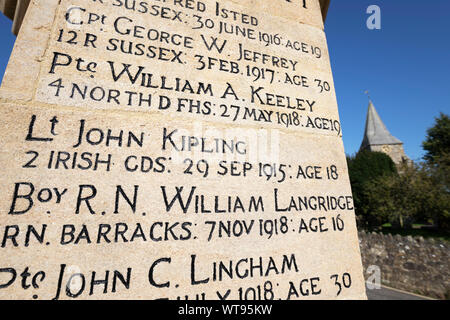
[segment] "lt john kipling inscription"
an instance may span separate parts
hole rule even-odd
[[[183,148],[183,142],[189,137],[191,148],[198,145],[194,137],[176,136],[178,129],[156,128],[154,122],[139,131],[124,129],[117,123],[110,123],[115,130],[88,126],[93,119],[67,119],[67,115],[54,115],[48,110],[48,116],[37,117],[32,111],[16,129],[24,135],[23,143],[28,146],[22,167],[28,169],[43,168],[51,177],[66,176],[67,171],[80,171],[82,176],[95,181],[108,172],[127,178],[116,185],[110,185],[105,181],[72,185],[57,177],[48,181],[61,181],[52,185],[36,182],[32,173],[29,181],[14,182],[8,214],[25,222],[2,226],[1,248],[32,248],[40,250],[48,246],[63,248],[102,248],[120,245],[138,245],[181,242],[223,243],[268,240],[288,243],[329,233],[341,233],[345,228],[346,212],[353,210],[351,195],[338,193],[338,188],[327,194],[318,195],[310,192],[294,193],[289,185],[301,183],[310,185],[336,183],[339,179],[339,169],[335,164],[281,163],[275,169],[272,164],[221,160],[221,162],[202,160],[203,167],[192,168],[193,159],[187,158],[180,164],[170,162],[170,154]],[[259,257],[251,256],[228,261],[213,262],[211,277],[206,273],[195,272],[197,254],[190,254],[186,265],[178,264],[177,271],[187,268],[190,285],[205,285],[210,282],[220,282],[230,279],[268,278],[274,275],[284,275],[287,267],[277,266],[274,256]],[[115,293],[118,286],[123,290],[129,290],[132,283],[133,270],[142,268],[142,265],[118,270],[97,270],[86,273],[67,273],[68,263],[61,262],[53,275],[58,277],[54,297],[60,298],[62,286],[67,297],[90,296],[96,292]],[[202,187],[202,181],[213,177],[219,181],[255,179],[274,182],[272,191],[262,193],[256,188],[254,193],[244,194],[237,192],[210,191]],[[198,146],[202,152],[251,153],[251,145],[244,141],[226,141],[219,139],[210,139],[217,148]],[[198,184],[164,185],[148,181],[140,185],[135,183],[142,177],[175,174],[199,177]],[[305,286],[310,285],[306,279],[298,288],[288,280],[289,288],[283,299],[311,295]],[[157,286],[152,273],[157,264],[177,265],[175,257],[168,256],[154,260],[158,262],[149,274],[149,284],[159,288],[170,288],[170,286]],[[6,288],[20,281],[22,271],[5,267]],[[103,151],[96,153],[75,151],[71,154],[62,150],[94,147]],[[239,289],[226,289],[227,297],[240,299],[244,293]],[[159,153],[150,157],[146,151],[153,142],[160,146]],[[62,214],[68,215],[63,224],[53,225],[51,219]],[[301,272],[295,253],[286,258],[296,264],[295,272]],[[64,281],[70,281],[81,280],[80,286],[60,285]],[[40,223],[26,224],[28,217],[36,216]],[[13,133],[5,145],[16,144],[16,139]],[[149,194],[158,204],[154,206],[148,204]],[[202,291],[199,297],[218,298]],[[254,297],[251,289],[247,289],[246,298]],[[24,115],[20,107],[15,107],[17,115]],[[40,270],[40,274],[50,276],[49,270]],[[308,217],[301,213],[322,213]],[[265,280],[266,288],[274,284],[269,280]],[[282,145],[292,143],[287,136]],[[47,223],[42,223],[42,217],[50,219]],[[53,150],[52,144],[63,149]],[[268,260],[266,267],[262,262],[263,258]],[[42,279],[38,287],[47,283]],[[26,276],[32,268],[27,266]],[[319,276],[313,283],[320,283]],[[92,223],[86,224],[86,217]],[[59,127],[65,128],[63,134]]]
[[[0,102],[2,106],[0,164],[5,170],[2,176],[3,196],[0,202],[0,297],[32,299],[287,299],[364,298],[364,288],[353,207],[332,76],[319,1],[206,1],[45,0],[30,5],[0,92]],[[32,31],[48,37],[41,55],[27,61],[31,67],[14,76],[20,54],[18,50]],[[20,76],[29,80],[30,99],[13,98]]]

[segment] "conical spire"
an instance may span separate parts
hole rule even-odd
[[[361,150],[366,148],[372,145],[386,145],[403,144],[400,140],[391,135],[382,121],[377,112],[372,102],[369,99],[369,103],[364,136],[363,141],[361,145]]]

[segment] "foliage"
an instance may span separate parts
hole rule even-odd
[[[427,130],[427,135],[425,140],[422,144],[423,148],[426,152],[424,159],[429,163],[436,163],[444,161],[442,160],[447,160],[446,165],[450,165],[449,161],[448,163],[450,152],[450,118],[448,115],[441,113],[440,116],[435,119],[436,122],[435,125]]]
[[[450,118],[448,115],[441,113],[439,117],[436,117],[434,126],[428,129],[426,138],[423,143],[423,147],[426,152],[424,159],[426,160],[425,169],[427,174],[431,180],[431,182],[437,189],[433,197],[443,204],[439,211],[431,212],[430,214],[434,222],[445,230],[450,231],[450,202],[449,198],[450,190]]]
[[[397,175],[397,170],[395,165],[391,158],[384,153],[378,152],[362,151],[351,157],[347,157],[348,168],[353,194],[355,210],[361,223],[366,226],[378,225],[381,221],[381,219],[371,214],[365,205],[367,201],[365,190],[365,184],[376,179],[377,177],[386,176]]]
[[[425,163],[416,165],[414,164],[404,165],[399,169],[400,175],[381,176],[365,184],[364,193],[366,202],[363,205],[363,210],[371,216],[376,216],[378,224],[388,222],[397,227],[403,228],[410,227],[413,222],[431,222],[437,225],[440,229],[449,231],[450,214],[449,210],[450,206],[450,195],[442,181],[436,174],[435,168],[431,168]]]
[[[433,194],[430,194],[430,198],[434,203],[438,203],[440,205],[432,207],[435,210],[429,210],[428,217],[431,218],[442,230],[450,231],[450,153],[448,154],[441,153],[441,155],[433,162],[428,162],[423,165],[423,169],[433,189]]]

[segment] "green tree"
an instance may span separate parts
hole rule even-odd
[[[426,152],[424,158],[427,162],[432,163],[436,163],[444,161],[442,160],[447,160],[445,164],[450,165],[449,161],[450,149],[450,118],[447,114],[440,113],[439,117],[435,118],[435,125],[427,130],[427,135],[425,140],[422,144],[423,148]]]
[[[435,194],[432,195],[434,202],[438,206],[433,206],[434,210],[430,210],[429,215],[436,224],[442,229],[450,231],[450,117],[441,112],[439,117],[435,118],[435,122],[434,126],[428,129],[426,138],[422,145],[426,153],[423,159],[427,162],[423,165],[425,174],[429,177],[432,184],[436,187]]]
[[[425,193],[421,185],[422,183],[418,168],[414,165],[410,165],[401,167],[399,175],[384,175],[366,183],[364,190],[365,202],[362,209],[368,214],[376,218],[379,225],[389,222],[395,227],[403,228],[408,227],[412,224],[413,219],[419,216],[420,208],[423,204],[423,199],[426,198]]]
[[[397,175],[384,175],[377,178],[364,184],[364,202],[361,209],[379,225],[389,222],[395,227],[405,228],[410,227],[412,223],[432,222],[445,231],[449,231],[450,221],[450,195],[446,190],[442,180],[436,174],[436,166],[431,167],[426,163],[421,163],[417,164],[404,164],[399,170],[401,173]]]
[[[432,189],[427,199],[429,202],[428,209],[426,212],[426,216],[430,219],[441,229],[450,232],[450,158],[450,154],[442,154],[436,162],[428,162],[424,163],[422,168],[423,174],[426,178]]]
[[[397,175],[397,170],[395,164],[389,156],[381,152],[371,152],[366,150],[358,153],[354,156],[347,158],[350,179],[353,195],[355,207],[355,211],[358,217],[358,221],[364,226],[369,227],[375,226],[379,224],[382,218],[372,214],[372,212],[367,210],[369,208],[365,205],[367,202],[367,195],[364,190],[367,183],[374,180],[379,177],[384,176]]]

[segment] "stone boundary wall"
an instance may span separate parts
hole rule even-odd
[[[438,242],[433,239],[425,239],[422,237],[404,237],[397,235],[386,235],[379,233],[368,233],[359,231],[359,239],[365,278],[368,280],[374,273],[372,269],[367,269],[371,266],[379,266],[381,273],[381,283],[388,286],[418,294],[439,299],[450,299],[450,247],[448,243],[442,242]]]

